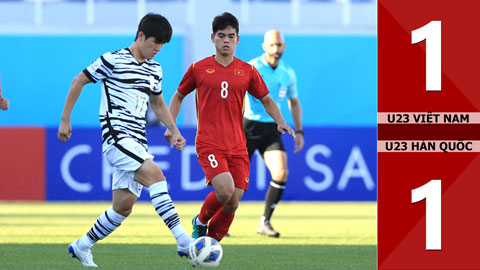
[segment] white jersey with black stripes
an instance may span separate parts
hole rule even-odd
[[[146,124],[146,115],[148,104],[150,94],[160,95],[162,92],[161,86],[162,74],[162,70],[159,63],[151,59],[141,63],[137,61],[128,48],[109,53],[104,54],[82,72],[93,82],[102,81],[102,94],[99,117],[102,128],[102,144],[104,153],[123,138],[131,138],[137,141],[147,149]]]

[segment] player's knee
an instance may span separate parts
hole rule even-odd
[[[222,181],[220,182],[216,182],[216,184],[214,184],[216,197],[219,202],[223,204],[229,201],[232,197],[234,193],[235,189],[233,182],[234,181]]]
[[[275,172],[272,177],[275,181],[285,182],[287,180],[289,171],[288,172],[288,168],[282,168],[284,169],[280,169]]]
[[[216,194],[217,200],[221,203],[227,203],[232,197],[234,193],[234,187],[229,185],[224,185],[216,188]]]
[[[224,211],[229,214],[234,214],[237,209],[239,205],[239,201],[237,200],[230,200],[224,205],[223,210]]]
[[[152,171],[151,175],[152,181],[156,182],[165,181],[166,179],[162,171],[159,167],[155,166]]]
[[[221,203],[225,203],[229,201],[233,194],[233,189],[231,192],[228,190],[220,190],[222,191],[217,191],[216,194],[217,200]]]
[[[151,177],[151,184],[157,183],[162,181],[166,181],[166,178],[163,174],[161,170],[158,171],[160,172],[156,174]]]
[[[162,181],[166,181],[166,178],[160,168],[156,167],[153,167],[145,176],[146,177],[141,177],[141,181],[137,181],[139,182],[145,186],[147,187],[151,186],[151,185]]]
[[[131,206],[114,206],[113,209],[115,212],[125,217],[129,216],[131,214],[133,207]]]

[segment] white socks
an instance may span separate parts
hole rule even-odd
[[[177,243],[182,246],[186,245],[191,242],[191,237],[188,235],[180,222],[180,219],[171,199],[168,193],[166,181],[161,181],[152,185],[148,188],[150,192],[150,197],[153,205],[156,211],[164,221],[167,226],[171,231],[174,236],[177,240]]]
[[[151,201],[156,211],[164,221],[167,226],[171,231],[180,246],[185,246],[189,244],[192,239],[186,232],[181,223],[178,214],[168,193],[166,181],[161,181],[154,184],[149,187]],[[98,218],[89,232],[88,232],[79,239],[77,243],[78,247],[81,251],[85,251],[89,249],[98,241],[106,237],[121,225],[121,223],[127,218],[113,211],[113,207],[110,207]]]
[[[112,206],[101,215],[99,217],[90,230],[90,231],[80,238],[78,242],[78,246],[81,251],[85,251],[90,248],[99,240],[103,239],[111,233],[120,226],[122,222],[127,218],[115,212]]]

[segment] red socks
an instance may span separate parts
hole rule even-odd
[[[224,204],[220,203],[217,199],[215,193],[215,191],[212,191],[212,192],[208,194],[203,204],[198,219],[204,224],[208,224],[208,221],[222,208]]]
[[[209,225],[208,229],[208,233],[207,235],[215,239],[220,242],[227,233],[232,222],[234,218],[234,216],[224,212],[221,208],[213,217],[210,222]]]
[[[206,198],[202,206],[201,211],[199,215],[199,220],[204,224],[208,224],[208,233],[207,235],[217,240],[217,241],[221,241],[228,231],[231,224],[234,218],[234,215],[227,214],[222,210],[223,204],[218,201],[215,194],[215,191],[211,191]]]

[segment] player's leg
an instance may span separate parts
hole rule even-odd
[[[221,210],[214,215],[209,224],[208,235],[209,236],[221,241],[228,231],[233,220],[235,212],[237,208],[245,190],[248,190],[249,178],[249,159],[247,154],[242,155],[233,155],[228,160],[228,167],[230,171],[230,175],[231,179],[223,179],[225,184],[226,182],[231,181],[235,188],[233,193],[229,200],[224,205]],[[215,184],[213,185],[220,183],[220,179]]]
[[[257,229],[258,233],[274,237],[279,237],[279,233],[275,231],[271,225],[270,220],[276,207],[282,196],[285,189],[288,173],[287,156],[285,150],[269,150],[264,152],[263,156],[267,167],[269,170],[272,177],[272,180],[266,193],[264,214],[261,218],[259,226]]]
[[[274,123],[262,123],[262,128],[258,131],[263,133],[264,139],[258,147],[260,153],[264,160],[266,165],[270,172],[272,179],[267,190],[265,200],[265,206],[264,215],[260,218],[260,222],[257,231],[258,233],[274,237],[279,237],[279,233],[273,229],[270,223],[270,219],[276,206],[283,194],[288,174],[287,157],[283,143],[281,139],[280,134],[277,130],[277,125]]]
[[[96,242],[105,238],[118,228],[121,224],[131,212],[133,205],[136,201],[137,197],[127,189],[119,189],[113,191],[113,206],[109,208],[97,218],[97,220],[89,231],[79,239],[73,242],[69,247],[69,252],[72,253],[72,257],[79,259],[83,266],[96,267],[91,253],[91,249]]]
[[[116,229],[126,217],[120,215],[113,210],[112,206],[103,213],[103,214],[99,216],[94,225],[87,233],[80,238],[76,240],[69,245],[69,251],[72,255],[72,258],[76,258],[80,261],[83,266],[88,267],[97,267],[93,260],[93,256],[91,252],[91,247],[98,241],[103,239]]]
[[[79,245],[82,249],[86,248],[90,249],[96,242],[105,238],[121,225],[121,224],[130,214],[132,210],[134,204],[139,197],[136,196],[127,189],[118,189],[113,191],[113,205],[102,214],[97,220],[94,225],[89,232],[80,239]]]
[[[166,225],[171,231],[177,241],[177,251],[180,256],[187,256],[189,244],[192,239],[186,232],[180,221],[180,219],[169,194],[168,194],[166,178],[160,168],[154,163],[152,159],[147,159],[135,173],[135,181],[136,181],[149,189],[151,201],[156,211],[163,220]]]
[[[79,239],[73,242],[69,247],[69,252],[72,253],[72,257],[79,259],[83,266],[97,267],[93,261],[93,257],[91,253],[91,249],[96,242],[105,238],[121,225],[121,224],[131,212],[133,206],[141,192],[142,186],[138,183],[133,181],[134,170],[140,167],[140,162],[127,155],[118,149],[114,147],[105,152],[105,157],[114,167],[112,185],[113,200],[112,206],[99,216],[90,230]]]
[[[244,120],[243,125],[246,138],[247,148],[249,159],[250,160],[257,149],[262,143],[263,135],[259,129],[259,127],[258,122],[249,120],[244,118]]]
[[[161,170],[153,161],[153,156],[147,152],[145,147],[134,140],[129,138],[124,138],[118,142],[114,148],[118,152],[123,153],[118,160],[113,159],[113,163],[109,158],[109,154],[106,152],[106,157],[111,163],[129,173],[127,188],[139,198],[143,186],[149,187],[150,196],[153,206],[177,240],[177,251],[180,256],[186,256],[189,244],[191,239],[182,226],[178,214],[168,193],[166,180]]]
[[[193,238],[197,238],[206,235],[207,225],[212,218],[221,210],[225,203],[229,201],[232,196],[234,192],[234,185],[232,175],[228,172],[222,172],[211,179],[210,183],[214,186],[214,191],[208,194],[201,208],[200,214],[194,217],[192,224],[194,228],[194,231],[192,235]]]
[[[234,187],[232,177],[228,169],[228,163],[224,154],[213,149],[205,148],[197,148],[198,160],[206,176],[207,186],[214,186],[214,191],[208,194],[202,205],[200,213],[192,219],[192,224],[193,228],[192,237],[197,238],[206,235],[208,222],[223,206],[230,198],[234,191]]]
[[[227,233],[233,221],[235,213],[238,207],[240,199],[243,197],[244,190],[239,188],[235,188],[235,190],[229,201],[225,203],[223,207],[214,215],[209,224],[208,233],[207,235],[215,239],[220,242]]]

